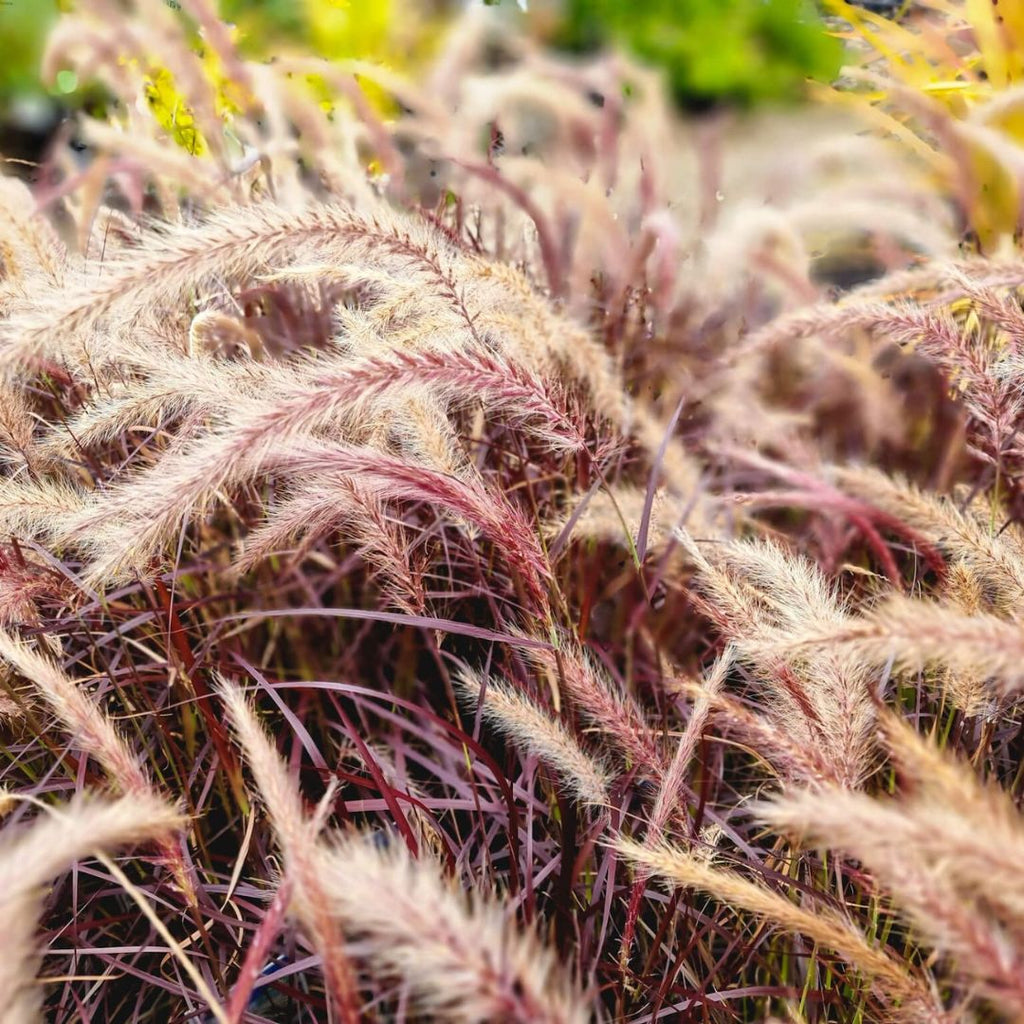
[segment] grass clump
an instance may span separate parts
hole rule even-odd
[[[365,62],[245,58],[209,2],[81,0],[52,33],[45,68],[100,79],[111,96],[104,117],[83,115],[27,183],[0,177],[0,868],[0,1020],[208,1021],[287,1020],[983,1022],[1021,1019],[1024,912],[1016,871],[1021,832],[1022,357],[1024,269],[1009,230],[996,253],[981,234],[975,197],[922,167],[900,131],[871,134],[833,107],[691,122],[676,111],[657,75],[617,54],[569,63],[512,31],[500,13],[474,7],[455,20],[421,84]],[[939,4],[901,43],[947,31],[953,52],[975,67],[958,9]],[[173,125],[145,100],[155,66],[166,68],[188,117]]]

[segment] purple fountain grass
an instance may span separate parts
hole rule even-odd
[[[35,978],[35,934],[40,906],[39,889],[70,864],[101,849],[153,840],[177,830],[181,824],[180,817],[163,801],[143,791],[110,802],[78,800],[64,808],[49,808],[45,816],[26,829],[4,828],[0,837],[0,885],[3,891],[4,927],[0,939],[0,1019],[11,1024],[26,1024],[39,1019],[42,992]]]
[[[865,795],[832,791],[794,792],[761,806],[757,812],[774,827],[845,851],[866,866],[893,897],[898,907],[929,941],[952,957],[958,970],[968,975],[974,988],[1012,1015],[1021,1013],[1023,990],[1021,984],[1021,893],[1006,870],[1024,839],[1019,813],[1002,792],[979,784],[966,769],[955,765],[897,720],[889,719],[886,732],[895,757],[919,780],[918,788],[899,801],[882,801]],[[995,915],[980,911],[984,905],[999,909]]]
[[[787,898],[743,877],[728,869],[710,864],[703,857],[664,845],[649,847],[624,839],[615,842],[616,850],[638,866],[676,885],[701,889],[728,903],[790,930],[807,935],[821,945],[835,950],[876,985],[879,996],[895,1020],[943,1022],[946,1018],[926,982],[914,976],[901,961],[871,946],[853,924],[832,910],[819,907],[812,910],[792,903]]]
[[[163,799],[136,754],[109,718],[58,665],[26,643],[0,630],[0,658],[29,680],[63,725],[72,735],[74,746],[100,763],[110,783],[124,795],[157,802]],[[163,860],[172,874],[175,883],[191,902],[196,899],[192,875],[178,840],[164,840],[160,846]]]
[[[439,865],[411,858],[405,848],[394,844],[382,849],[365,836],[356,835],[339,842],[325,853],[323,868],[331,897],[330,905],[346,923],[347,929],[368,944],[371,961],[407,980],[420,1007],[429,1014],[451,1021],[514,1020],[529,1024],[580,1024],[590,1018],[586,1004],[549,951],[543,949],[529,933],[513,928],[501,904],[474,896],[469,900],[442,879]],[[377,895],[367,901],[351,882],[357,878]]]
[[[542,760],[558,773],[568,791],[583,803],[599,809],[604,808],[609,802],[608,792],[611,780],[607,768],[579,745],[571,734],[545,710],[515,691],[510,685],[490,677],[483,679],[468,671],[463,671],[458,678],[458,687],[467,699],[479,705],[485,719],[495,728],[521,747]]]
[[[413,3],[399,26],[415,70],[285,52],[264,61],[249,13],[234,33],[207,0],[78,0],[49,40],[44,72],[103,90],[103,108],[71,115],[31,173],[31,185],[0,177],[0,811],[7,810],[10,938],[0,970],[0,1017],[31,1021],[298,1020],[632,1021],[985,1024],[1024,1016],[1021,968],[1020,594],[1024,593],[1021,262],[1010,224],[1017,208],[995,179],[1006,254],[971,255],[979,195],[923,176],[905,124],[862,130],[832,108],[683,116],[654,72],[612,51],[566,61],[533,35],[546,17],[473,4],[445,25]],[[970,144],[939,104],[973,103],[999,33],[968,35],[960,11],[905,12],[892,51],[914,68],[920,18],[958,54],[951,80],[913,110],[934,116],[961,170]],[[1009,91],[979,109],[969,135],[1005,160]],[[116,864],[90,843],[153,842]],[[89,807],[78,792],[113,788],[121,801]],[[45,934],[49,956],[38,973],[27,936]]]
[[[322,959],[328,994],[341,1020],[355,1023],[359,1018],[356,981],[340,930],[328,912],[329,895],[316,847],[316,839],[320,824],[315,816],[307,815],[294,782],[238,688],[222,679],[218,694],[227,707],[233,727],[255,778],[259,794],[272,821],[275,834],[285,860],[285,877],[290,880],[292,891],[291,910],[307,929]]]

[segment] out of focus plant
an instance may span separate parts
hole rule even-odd
[[[283,37],[327,58],[367,58],[400,67],[413,65],[432,49],[448,3],[395,3],[390,0],[265,0],[255,3],[244,0],[223,0],[219,5],[222,16],[241,29],[241,49],[257,57],[275,48]]]
[[[614,0],[567,0],[559,42],[571,49],[589,49],[610,41],[624,46],[635,55],[665,69],[676,100],[689,107],[724,100],[748,103],[797,97],[807,77],[830,81],[837,75],[842,57],[841,44],[827,33],[813,6],[803,0],[653,0],[625,5]]]
[[[828,90],[833,98],[869,111],[871,121],[907,143],[922,158],[929,174],[945,185],[960,207],[973,238],[985,252],[1009,243],[1020,228],[1024,148],[1024,5],[986,0],[919,0],[902,20],[887,19],[839,0],[829,0],[828,8],[850,24],[849,38],[862,44],[862,55],[847,72],[845,86]]]
[[[318,0],[245,2],[223,0],[218,6],[221,14],[231,25],[231,34],[241,51],[260,59],[280,53],[282,39],[298,52],[314,53],[329,60],[362,59],[407,72],[430,53],[443,25],[442,5],[411,3],[396,5],[387,0]],[[184,149],[195,154],[205,152],[208,144],[196,124],[192,112],[167,68],[155,66],[147,81],[146,96],[156,120]],[[217,112],[226,120],[245,101],[238,93],[238,85],[225,75],[216,58],[197,35],[193,43],[203,62],[203,75],[217,87]],[[383,112],[391,112],[392,104],[385,92],[369,82],[362,88],[370,103]],[[332,107],[338,96],[318,75],[309,82],[325,107]],[[168,4],[179,11],[180,4]]]
[[[3,45],[3,59],[0,63],[0,108],[5,107],[13,98],[39,92],[38,66],[47,33],[57,16],[57,6],[54,0],[8,0],[0,5],[0,39]]]

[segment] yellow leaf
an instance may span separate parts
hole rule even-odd
[[[978,238],[982,252],[991,253],[999,246],[1000,241],[1016,231],[1020,217],[1020,197],[1016,172],[1020,170],[1021,154],[996,132],[981,125],[955,123],[955,134],[964,151],[961,169],[965,173],[970,191],[968,197],[970,219]]]
[[[885,59],[890,70],[897,79],[911,86],[923,86],[929,81],[932,74],[932,67],[927,54],[927,45],[922,38],[892,21],[851,5],[843,0],[825,0],[825,9],[849,22],[854,28],[856,34],[865,40]]]
[[[991,0],[967,0],[966,12],[982,57],[989,82],[996,88],[1005,88],[1009,83],[1009,76],[1006,45],[1000,25],[996,22],[995,9]]]

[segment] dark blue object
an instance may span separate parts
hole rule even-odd
[[[286,995],[275,990],[272,985],[267,984],[256,989],[251,993],[246,1005],[246,1010],[255,1014],[263,1015],[287,1009],[290,1001]],[[276,973],[292,962],[286,954],[280,954],[273,959],[260,971],[259,978],[264,978]],[[206,1015],[202,1020],[202,1024],[216,1024],[215,1018],[211,1015]]]

